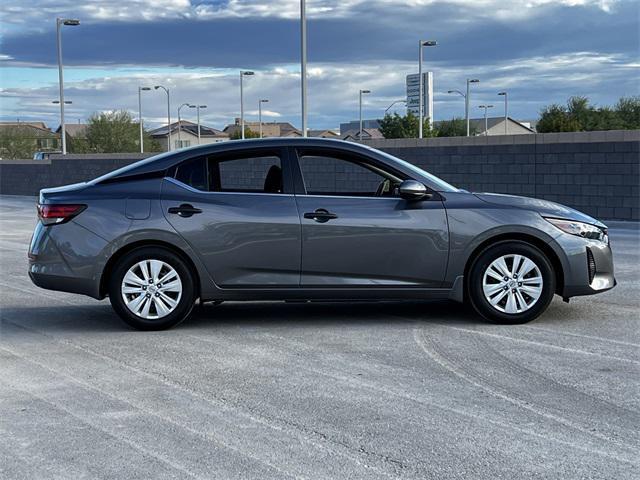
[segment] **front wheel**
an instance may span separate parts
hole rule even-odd
[[[467,285],[471,304],[478,313],[492,322],[504,324],[517,324],[529,322],[545,311],[552,299],[555,291],[555,274],[547,257],[537,248],[527,243],[516,241],[508,241],[490,247],[482,252],[471,267]]]
[[[195,296],[194,280],[189,268],[180,257],[165,249],[154,247],[147,247],[134,250],[125,255],[116,263],[109,281],[109,297],[113,308],[126,323],[139,330],[160,330],[173,327],[187,318],[194,306]]]

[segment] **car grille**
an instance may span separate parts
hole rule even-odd
[[[587,253],[587,262],[589,278],[589,284],[591,284],[592,283],[596,273],[596,266],[594,257],[590,249],[588,248],[586,249]]]

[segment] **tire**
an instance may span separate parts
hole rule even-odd
[[[481,252],[472,265],[468,276],[467,289],[470,302],[476,312],[491,322],[501,324],[522,324],[533,320],[545,311],[553,298],[556,286],[556,276],[550,261],[538,248],[521,241],[505,241],[490,247]]]
[[[168,329],[177,325],[186,319],[192,311],[195,301],[195,280],[189,267],[179,256],[166,249],[158,247],[142,247],[125,254],[115,265],[110,276],[108,288],[110,301],[113,308],[126,323],[135,329],[147,331]]]

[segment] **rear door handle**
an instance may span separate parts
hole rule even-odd
[[[335,214],[330,212],[325,209],[320,208],[315,210],[314,212],[308,212],[303,215],[305,219],[312,219],[319,223],[324,223],[332,219],[336,219],[339,217]]]
[[[202,213],[202,209],[196,208],[189,204],[182,204],[178,207],[171,207],[168,209],[168,213],[173,214],[178,214],[179,216],[185,218],[193,216],[191,215]]]

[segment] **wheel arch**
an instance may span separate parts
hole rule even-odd
[[[140,240],[129,243],[123,246],[112,254],[106,263],[101,275],[99,287],[100,298],[106,297],[108,288],[109,279],[115,265],[123,256],[133,251],[141,248],[152,247],[163,248],[178,256],[182,260],[183,260],[189,269],[193,277],[195,283],[194,287],[197,297],[201,297],[201,282],[198,270],[192,259],[182,250],[171,243],[160,240],[152,239],[154,240]]]
[[[466,296],[468,292],[467,282],[469,281],[469,273],[474,263],[485,250],[498,244],[513,241],[519,241],[530,245],[540,250],[547,258],[551,264],[556,278],[556,288],[555,293],[560,294],[564,289],[564,272],[563,265],[558,255],[548,243],[534,235],[520,232],[507,233],[499,234],[486,239],[476,246],[469,256],[465,264],[464,272],[465,286],[464,290]]]

